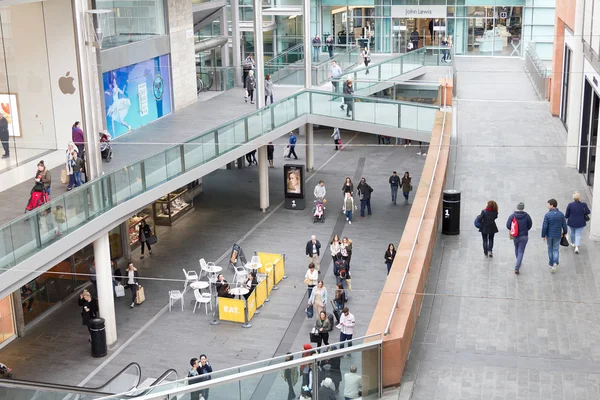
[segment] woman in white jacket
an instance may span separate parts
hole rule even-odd
[[[335,150],[341,149],[342,145],[341,144],[341,136],[339,128],[335,127],[337,128],[334,128],[333,134],[330,136],[333,137],[335,146]]]
[[[352,218],[353,210],[357,209],[357,206],[355,206],[353,198],[350,193],[346,193],[346,196],[343,203],[342,211],[346,214],[346,218],[350,225],[352,222]]]
[[[71,190],[75,183],[75,177],[72,162],[73,158],[72,154],[74,150],[77,153],[78,149],[74,143],[70,141],[67,146],[66,157],[66,169],[67,175],[69,179],[67,189],[67,191]]]

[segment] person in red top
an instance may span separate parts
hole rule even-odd
[[[309,363],[300,365],[299,369],[300,374],[302,378],[302,387],[306,386],[312,389],[312,364],[310,361]],[[303,344],[303,350],[302,357],[309,357],[315,353],[311,344]]]

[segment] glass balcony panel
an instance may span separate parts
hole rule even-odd
[[[167,174],[167,178],[170,179],[182,173],[181,150],[181,146],[177,146],[166,150]]]
[[[144,172],[146,187],[148,189],[160,184],[167,180],[166,156],[166,151],[161,152],[149,157],[144,160]]]

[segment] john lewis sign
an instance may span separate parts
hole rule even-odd
[[[397,6],[392,5],[392,17],[399,18],[447,18],[447,7],[440,5],[429,5],[411,6],[407,5]]]

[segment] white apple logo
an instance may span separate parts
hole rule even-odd
[[[73,84],[74,78],[70,76],[70,71],[68,71],[64,77],[59,78],[58,84],[60,89],[63,94],[67,94],[71,95],[74,94],[75,90],[76,90]]]

